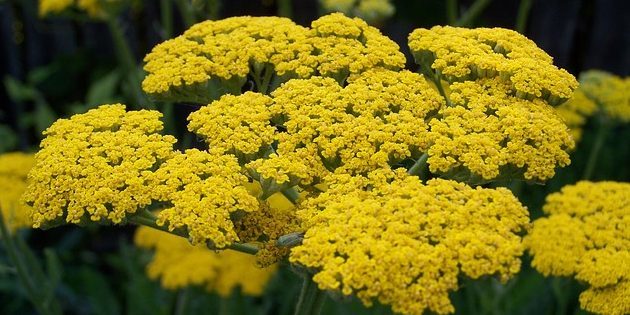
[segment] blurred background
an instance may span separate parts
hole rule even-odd
[[[111,19],[96,19],[79,12],[43,16],[38,12],[38,0],[0,0],[0,71],[3,85],[0,89],[0,153],[14,151],[35,152],[42,137],[41,133],[56,119],[83,112],[100,104],[122,102],[139,108],[151,104],[138,90],[142,59],[156,44],[180,34],[191,24],[202,20],[244,15],[260,16],[273,15],[287,16],[304,26],[327,12],[318,0],[254,0],[190,1],[128,0]],[[197,287],[175,292],[162,289],[143,273],[150,254],[132,246],[133,227],[86,227],[65,226],[47,231],[31,230],[20,232],[34,269],[45,271],[47,281],[53,281],[51,292],[57,299],[64,314],[292,314],[300,280],[285,267],[275,276],[263,297],[246,297],[236,291],[226,300]],[[415,28],[449,24],[456,24],[474,27],[503,27],[521,31],[554,58],[555,64],[576,76],[589,69],[600,69],[622,77],[630,75],[630,0],[398,0],[392,1],[395,11],[391,16],[374,21],[373,25],[398,43],[408,57],[408,68],[416,70],[407,46],[407,35]],[[459,314],[580,314],[577,298],[582,286],[572,279],[545,278],[529,267],[529,257],[524,257],[523,272],[505,285],[490,277],[474,282],[462,279],[462,288],[451,297]],[[580,180],[596,139],[597,122],[590,121],[585,125],[583,138],[572,155],[572,164],[543,186],[519,185],[510,186],[532,213],[532,220],[540,215],[545,196]],[[596,180],[630,181],[630,128],[625,124],[616,124],[604,139],[597,165],[591,178]],[[36,314],[26,297],[27,293],[9,270],[3,267],[9,259],[0,250],[0,314]],[[156,107],[168,116],[166,132],[182,137],[186,134],[184,123],[190,108],[157,103]],[[390,314],[389,308],[377,306],[368,310],[355,300],[326,304],[323,314]],[[165,2],[173,13],[170,18],[164,16]]]

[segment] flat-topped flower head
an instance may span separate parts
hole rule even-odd
[[[603,71],[591,70],[581,74],[580,77],[581,88],[587,96],[596,102],[603,114],[610,119],[624,123],[630,122],[630,77],[623,78]]]
[[[215,252],[202,245],[192,245],[183,238],[144,226],[137,229],[134,240],[138,247],[154,250],[154,254],[146,269],[149,278],[159,280],[162,287],[172,290],[177,290],[192,286],[202,287],[211,292],[215,292],[222,297],[229,297],[235,289],[239,289],[242,294],[249,296],[261,296],[267,284],[276,271],[276,266],[271,266],[263,269],[257,267],[253,256],[229,250]]]
[[[147,75],[142,84],[145,92],[155,99],[206,104],[226,93],[239,94],[249,80],[256,91],[265,94],[292,78],[306,78],[317,75],[335,77],[340,83],[350,74],[362,72],[377,67],[400,69],[404,67],[405,59],[397,44],[360,19],[352,19],[340,14],[332,14],[313,21],[311,29],[298,26],[289,19],[277,17],[234,17],[216,21],[206,21],[194,25],[182,35],[157,45],[144,59]]]
[[[108,16],[110,10],[117,9],[121,6],[123,6],[129,1],[113,0],[39,0],[39,4],[38,11],[40,16],[43,17],[51,15],[61,14],[67,11],[74,10],[81,12],[85,12],[90,18],[102,20]]]
[[[233,219],[244,213],[258,210],[259,206],[256,198],[248,193],[244,185],[248,182],[247,177],[240,172],[241,168],[236,158],[231,155],[223,155],[219,150],[203,151],[191,149],[183,153],[178,153],[156,170],[153,179],[154,188],[152,194],[155,199],[167,203],[167,207],[158,214],[157,225],[166,226],[171,230],[182,229],[186,231],[192,244],[207,244],[217,249],[221,249],[239,240],[234,228]]]
[[[211,149],[216,149],[224,153],[234,154],[242,162],[247,162],[262,156],[271,149],[271,145],[274,139],[276,128],[271,125],[271,112],[269,108],[273,100],[268,96],[253,92],[247,92],[238,96],[226,95],[208,105],[189,115],[188,130],[203,137]]]
[[[597,111],[598,107],[594,101],[588,97],[586,95],[580,87],[574,91],[573,96],[566,102],[556,107],[557,112],[567,126],[575,142],[577,142],[581,139],[582,133],[582,129],[589,117],[594,115]]]
[[[33,154],[18,152],[7,153],[0,154],[0,209],[5,223],[10,231],[14,232],[17,228],[30,227],[32,224],[29,216],[31,209],[20,199],[27,186],[27,174],[36,162]]]
[[[417,63],[421,65],[423,73],[451,82],[457,82],[487,78],[497,77],[509,83],[516,92],[516,96],[530,100],[536,98],[544,100],[552,105],[560,104],[571,97],[573,91],[578,84],[575,78],[567,72],[553,65],[552,58],[541,49],[536,46],[534,42],[515,31],[499,28],[479,28],[473,29],[444,26],[436,26],[430,29],[416,29],[409,36],[409,46],[414,55]]]
[[[559,192],[548,196],[543,210],[548,216],[536,220],[531,231],[525,240],[527,248],[533,257],[532,266],[546,276],[573,276],[579,280],[591,286],[580,295],[580,305],[588,311],[601,314],[630,314],[630,303],[628,299],[630,284],[630,239],[627,226],[630,221],[630,184],[614,182],[593,182],[583,181],[574,185],[566,186]]]
[[[395,7],[390,0],[358,0],[360,1],[352,0],[320,0],[319,2],[324,10],[328,12],[341,12],[346,15],[360,18],[371,24],[379,23],[393,15],[395,11]]]
[[[206,104],[225,93],[238,94],[249,77],[256,82],[258,91],[267,90],[272,83],[272,79],[279,80],[280,75],[289,77],[310,75],[314,62],[298,56],[309,56],[312,47],[304,42],[308,32],[306,28],[297,25],[288,19],[277,17],[245,17],[234,17],[216,21],[206,21],[194,25],[182,35],[159,44],[145,57],[147,75],[142,84],[144,92],[157,99],[194,102]]]
[[[344,295],[356,295],[367,307],[375,301],[391,306],[394,312],[406,314],[422,314],[426,311],[442,314],[455,312],[448,295],[458,289],[458,275],[467,276],[475,279],[485,275],[497,275],[506,280],[519,271],[523,248],[519,234],[528,224],[528,212],[507,189],[491,189],[473,188],[462,183],[438,179],[431,180],[424,186],[416,176],[408,176],[400,169],[394,173],[383,171],[371,172],[367,177],[336,174],[327,181],[329,189],[316,197],[305,200],[299,208],[298,214],[304,223],[305,236],[302,244],[292,249],[289,260],[314,272],[313,279],[322,290],[337,291]]]
[[[364,21],[358,18],[350,18],[340,13],[333,13],[322,17],[312,22],[309,37],[309,43],[314,49],[313,55],[317,63],[317,72],[312,74],[328,77],[332,77],[341,83],[350,75],[360,73],[373,68],[383,68],[393,70],[398,70],[404,68],[406,60],[396,43],[386,36],[382,35],[378,29],[370,26]]]
[[[522,179],[530,181],[544,181],[554,176],[556,168],[568,165],[570,161],[568,152],[573,148],[574,142],[566,126],[551,106],[538,99],[528,101],[514,96],[510,84],[497,77],[472,81],[458,82],[451,85],[450,98],[453,106],[443,107],[438,114],[439,118],[430,121],[432,135],[435,140],[428,152],[430,170],[445,177],[476,184],[499,179]]]
[[[40,151],[35,155],[36,163],[29,175],[29,184],[23,199],[33,208],[31,215],[34,227],[44,227],[62,223],[79,223],[91,221],[106,223],[121,223],[126,216],[152,204],[151,193],[155,187],[149,181],[153,171],[174,155],[173,145],[176,141],[175,137],[159,134],[163,126],[160,120],[162,114],[156,111],[141,110],[127,112],[123,104],[103,105],[86,113],[75,115],[68,119],[59,119],[44,132],[45,139],[40,144]]]
[[[278,142],[276,153],[248,164],[263,178],[271,178],[280,183],[289,182],[293,185],[298,184],[307,185],[319,181],[331,171],[341,171],[353,174],[365,173],[376,169],[385,168],[410,158],[418,159],[431,145],[428,120],[443,106],[441,97],[422,76],[408,71],[392,71],[381,69],[368,71],[360,75],[351,76],[346,87],[339,86],[336,81],[330,78],[314,77],[307,80],[291,80],[272,93],[274,102],[270,108],[275,122],[287,130],[276,135]]]

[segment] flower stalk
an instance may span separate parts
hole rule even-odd
[[[316,283],[312,279],[312,275],[305,273],[303,275],[303,283],[297,305],[296,306],[295,315],[316,315],[320,314],[323,304],[325,300],[325,292],[319,289]]]

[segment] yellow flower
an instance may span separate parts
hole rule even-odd
[[[259,210],[245,214],[241,219],[236,222],[235,227],[242,242],[257,244],[260,250],[256,253],[256,262],[258,266],[264,267],[272,265],[288,255],[289,251],[289,247],[278,247],[276,243],[279,237],[283,235],[299,231],[299,221],[295,213],[294,205],[280,193],[276,193],[265,200],[261,200]],[[261,185],[257,182],[247,184],[248,191],[253,195],[258,196],[262,193]]]
[[[597,110],[597,106],[595,102],[587,97],[581,88],[579,88],[574,91],[573,97],[566,102],[556,107],[558,113],[568,127],[573,138],[577,143],[581,138],[582,132],[582,128],[585,124],[588,118],[594,114]]]
[[[328,12],[341,12],[347,15],[359,17],[371,24],[380,22],[392,16],[395,12],[395,8],[390,0],[358,0],[360,1],[352,0],[320,0],[319,2],[324,10]]]
[[[273,103],[270,107],[275,123],[282,126],[287,132],[277,133],[278,146],[275,154],[255,161],[248,165],[264,179],[273,179],[280,184],[285,183],[307,185],[318,182],[331,171],[335,170],[358,174],[381,168],[387,168],[408,158],[418,159],[430,146],[431,138],[428,129],[428,120],[443,104],[440,96],[420,75],[407,71],[393,71],[377,69],[349,77],[347,87],[340,87],[332,78],[313,77],[307,80],[291,80],[272,93]]]
[[[584,181],[563,188],[560,192],[549,195],[543,210],[549,215],[535,221],[531,231],[524,241],[533,258],[532,266],[546,276],[571,276],[590,285],[590,288],[583,292],[580,297],[581,306],[588,311],[604,314],[626,314],[630,312],[630,304],[627,299],[629,290],[630,276],[630,238],[627,227],[630,220],[630,183],[602,182],[596,183]]]
[[[154,170],[173,155],[173,145],[176,141],[175,137],[159,135],[163,127],[159,119],[162,115],[158,112],[144,110],[126,112],[123,104],[101,106],[86,113],[73,116],[69,119],[60,119],[44,132],[45,138],[40,144],[41,150],[35,155],[36,163],[29,175],[29,184],[23,199],[33,208],[31,215],[34,227],[50,226],[64,222],[77,223],[91,221],[121,223],[126,216],[152,204],[151,194],[155,187],[149,181]]]
[[[147,75],[142,84],[143,90],[153,97],[159,99],[172,99],[179,102],[188,101],[206,104],[226,93],[238,94],[248,75],[253,76],[257,81],[257,90],[267,89],[275,75],[276,82],[282,76],[291,77],[311,74],[313,61],[306,59],[300,61],[301,55],[308,56],[312,48],[305,42],[308,30],[285,18],[275,17],[246,17],[234,17],[216,21],[206,21],[194,25],[182,35],[157,45],[145,58]]]
[[[375,67],[399,69],[405,65],[405,59],[397,44],[360,19],[351,19],[340,14],[331,14],[314,21],[311,29],[298,26],[289,19],[276,17],[234,17],[216,21],[207,21],[194,25],[182,35],[157,45],[145,58],[145,70],[148,74],[142,84],[144,91],[156,99],[193,102],[206,104],[226,93],[239,94],[248,77],[255,82],[256,91],[265,94],[292,78],[307,78],[315,75],[332,76],[341,82],[350,74],[362,72]]]
[[[340,13],[333,13],[322,17],[312,22],[308,40],[314,49],[312,53],[317,63],[317,74],[321,76],[332,77],[341,83],[350,75],[360,73],[375,68],[384,68],[392,70],[399,70],[403,68],[406,62],[404,55],[399,50],[399,46],[393,41],[380,33],[378,29],[370,26],[364,21],[358,18],[351,19]]]
[[[179,289],[189,286],[202,286],[210,292],[215,292],[223,297],[229,296],[235,288],[240,288],[243,294],[251,296],[260,296],[264,291],[266,285],[271,277],[275,274],[276,266],[267,267],[263,269],[256,267],[254,257],[250,255],[228,250],[218,252],[210,250],[202,244],[195,246],[188,243],[184,238],[147,227],[139,227],[136,232],[134,241],[140,248],[154,249],[154,255],[147,267],[147,274],[152,279],[159,279],[161,285],[165,288],[173,290]]]
[[[35,163],[33,154],[16,152],[12,153],[0,154],[0,209],[5,222],[11,232],[23,227],[30,227],[32,224],[29,217],[30,207],[24,204],[20,199],[27,186],[26,181],[28,173]]]
[[[273,100],[268,96],[252,92],[247,92],[240,96],[226,95],[214,102],[189,115],[188,130],[204,137],[211,149],[215,148],[221,152],[233,154],[238,157],[240,161],[249,161],[263,155],[266,151],[270,150],[270,146],[274,139],[275,129],[270,123],[271,113],[268,108]]]
[[[329,189],[316,197],[305,200],[297,213],[304,222],[305,237],[302,244],[292,249],[289,261],[315,270],[314,280],[322,290],[340,291],[344,296],[354,294],[368,306],[375,300],[390,305],[395,312],[407,314],[421,314],[427,310],[440,314],[451,313],[455,310],[448,297],[450,291],[457,291],[459,274],[475,279],[485,275],[497,275],[506,280],[520,270],[520,256],[523,250],[519,234],[528,224],[528,212],[507,189],[472,188],[464,184],[446,180],[434,179],[423,185],[416,176],[408,176],[402,168],[393,173],[382,170],[370,173],[367,177],[336,174],[328,181]]]
[[[630,122],[630,77],[622,78],[602,71],[592,70],[584,73],[580,76],[581,86],[585,94],[596,102],[605,115],[612,119],[622,122]]]
[[[160,168],[155,171],[152,194],[156,200],[166,202],[170,205],[158,214],[157,225],[167,226],[172,231],[176,229],[185,229],[192,244],[208,244],[215,248],[220,249],[240,240],[234,230],[232,217],[257,210],[259,206],[256,198],[249,194],[247,190],[243,185],[248,181],[246,176],[240,173],[241,169],[235,157],[231,155],[222,155],[218,150],[212,150],[208,152],[191,149],[183,153],[179,153],[164,163]]]
[[[471,29],[446,26],[436,26],[430,29],[416,29],[409,36],[409,46],[417,63],[421,65],[424,73],[432,76],[436,74],[449,82],[456,82],[486,78],[498,77],[510,84],[518,97],[530,100],[534,98],[542,99],[553,105],[559,104],[571,97],[573,91],[578,84],[575,78],[567,72],[554,66],[550,57],[532,41],[515,31],[499,28],[481,28]]]
[[[44,17],[50,15],[59,14],[67,10],[76,9],[83,11],[88,14],[89,17],[96,19],[104,19],[107,15],[107,8],[123,4],[125,3],[125,1],[117,0],[39,0],[39,16]]]
[[[442,173],[445,177],[474,183],[483,182],[500,178],[522,178],[533,181],[544,181],[554,176],[556,167],[569,165],[570,161],[568,151],[573,148],[574,142],[564,124],[553,108],[541,100],[535,99],[528,101],[512,96],[509,84],[497,78],[490,78],[451,84],[450,96],[453,106],[443,107],[438,114],[439,118],[431,121],[431,132],[436,142],[430,147],[428,163],[432,172]]]

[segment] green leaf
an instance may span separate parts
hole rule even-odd
[[[13,131],[13,130],[6,126],[0,125],[0,139],[2,139],[0,142],[0,153],[14,150],[17,144],[17,137]]]
[[[33,122],[38,133],[40,134],[50,126],[57,118],[56,114],[50,107],[43,99],[39,99],[36,103],[36,106],[33,118],[34,120]]]
[[[116,91],[121,79],[119,71],[115,70],[102,77],[92,83],[88,90],[86,98],[86,103],[88,106],[92,106],[116,102]]]
[[[36,98],[38,94],[37,90],[32,87],[26,85],[12,77],[6,76],[4,79],[4,85],[7,91],[9,98],[15,102],[19,102],[30,101]]]
[[[91,306],[91,314],[103,315],[116,314],[120,314],[121,312],[119,304],[112,290],[105,277],[100,273],[87,267],[82,267],[78,273],[80,280],[83,285],[81,289]]]

